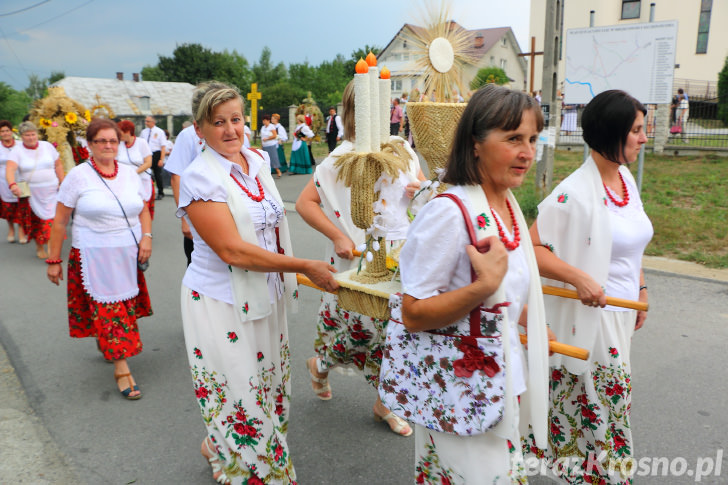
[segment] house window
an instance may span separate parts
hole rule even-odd
[[[391,83],[391,90],[394,91],[401,91],[402,89],[402,81],[400,80],[392,80]]]
[[[150,109],[150,97],[148,96],[140,96],[136,97],[135,102],[140,110],[144,112],[148,112]]]
[[[507,39],[505,35],[501,40],[502,45],[504,48],[507,44]]]
[[[636,19],[640,18],[640,8],[641,0],[622,0],[622,19]]]
[[[507,64],[506,59],[500,59],[500,68],[504,70],[504,71],[506,70],[506,66]]]
[[[491,56],[490,59],[490,66],[494,66],[495,64],[495,60],[494,56]]]
[[[699,54],[707,53],[707,49],[709,32],[712,4],[712,0],[702,0],[701,5],[698,30],[696,53]]]
[[[403,53],[402,56],[402,60],[406,60],[405,61],[409,60],[409,53]]]

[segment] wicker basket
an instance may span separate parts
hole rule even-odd
[[[413,135],[416,148],[426,160],[431,176],[436,168],[445,168],[450,152],[456,128],[460,118],[466,107],[466,103],[409,102],[406,106],[407,115]]]

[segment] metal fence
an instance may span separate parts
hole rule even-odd
[[[670,109],[669,132],[666,145],[684,148],[696,147],[715,148],[728,148],[728,126],[718,119],[718,98],[692,97],[688,92],[689,104],[689,111],[680,119],[676,106],[666,105],[660,105],[659,109]],[[581,116],[584,106],[580,105],[563,106],[561,113],[559,143],[564,144],[582,144]],[[648,146],[653,145],[656,131],[657,106],[648,104],[645,130],[648,137]]]

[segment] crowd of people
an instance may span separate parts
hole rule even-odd
[[[305,364],[313,396],[325,401],[335,397],[327,376],[335,367],[354,367],[374,390],[372,413],[399,437],[415,436],[414,483],[525,483],[524,458],[534,455],[548,465],[552,477],[564,483],[628,483],[630,477],[600,467],[562,466],[561,458],[628,460],[633,454],[630,422],[631,388],[630,340],[645,323],[646,313],[607,305],[607,296],[644,302],[649,298],[640,259],[653,233],[629,168],[645,141],[645,106],[625,92],[614,90],[598,94],[584,109],[581,125],[592,155],[545,198],[530,229],[511,190],[522,184],[534,160],[538,136],[545,124],[536,98],[491,84],[472,94],[457,127],[442,182],[449,188],[423,205],[412,222],[406,216],[380,241],[398,256],[403,292],[388,321],[345,310],[338,302],[336,272],[356,267],[355,251],[366,239],[365,231],[352,223],[350,190],[340,178],[338,160],[355,149],[353,82],[344,89],[341,114],[331,108],[325,127],[330,154],[316,165],[306,144],[315,136],[303,114],[297,115],[289,164],[282,147],[288,137],[278,115],[263,116],[262,149],[251,147],[245,124],[245,103],[236,88],[215,81],[199,84],[192,96],[193,124],[180,131],[170,157],[165,136],[149,116],[139,137],[133,122],[95,118],[86,129],[91,158],[65,174],[54,146],[38,139],[38,129],[28,121],[18,126],[21,141],[15,141],[10,123],[0,120],[0,216],[8,221],[7,242],[35,240],[37,256],[47,263],[47,278],[58,286],[63,278],[63,247],[68,225],[73,220],[66,275],[69,334],[75,338],[93,338],[104,359],[113,364],[115,382],[123,399],[136,400],[143,396],[127,361],[142,351],[138,319],[153,313],[144,273],[152,252],[154,201],[163,197],[162,167],[169,171],[188,264],[180,289],[181,312],[189,369],[206,432],[199,447],[218,483],[297,483],[288,438],[292,370],[287,321],[298,297],[296,274],[304,274],[325,291],[315,320],[316,336]],[[298,214],[329,241],[323,261],[295,257],[286,212],[273,177],[286,172],[312,175],[295,203]],[[391,111],[391,143],[402,143],[403,170],[389,182],[397,195],[386,202],[404,214],[425,180],[417,153],[399,136],[407,127],[406,104],[396,100]],[[578,301],[543,296],[540,277],[577,289]],[[586,361],[548,353],[548,339],[588,349]],[[519,342],[519,326],[528,336],[527,348]]]

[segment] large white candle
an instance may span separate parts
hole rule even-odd
[[[360,152],[369,152],[371,144],[371,132],[370,119],[371,110],[370,81],[368,73],[368,66],[366,62],[360,59],[356,66],[356,74],[354,75],[355,107],[355,151]]]
[[[370,118],[371,134],[371,152],[380,152],[380,132],[379,127],[380,123],[379,100],[379,79],[378,68],[375,66],[370,66],[368,74],[370,81],[370,88],[371,110]]]
[[[378,82],[379,86],[379,105],[380,121],[379,125],[380,143],[384,143],[388,142],[390,134],[390,123],[391,83],[389,71],[386,67],[383,67],[381,71],[381,78]]]

